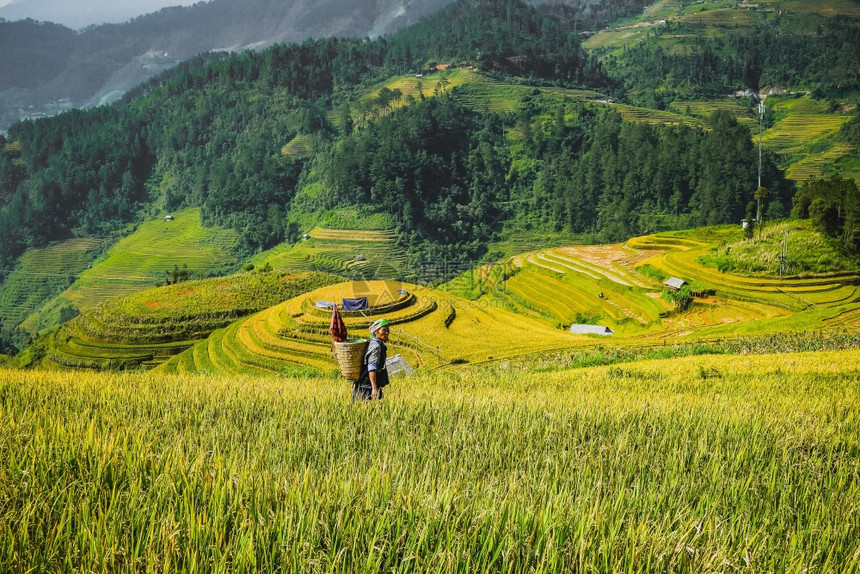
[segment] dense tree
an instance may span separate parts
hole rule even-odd
[[[812,90],[820,97],[836,94],[850,94],[860,89],[860,30],[855,19],[840,16],[826,19],[815,34],[787,34],[779,18],[766,19],[754,28],[722,29],[720,34],[703,42],[678,46],[678,39],[666,45],[666,38],[700,38],[707,27],[688,18],[682,23],[670,20],[664,26],[658,27],[643,41],[625,48],[621,54],[608,56],[604,61],[604,71],[617,83],[616,96],[637,104],[662,109],[674,99],[704,99],[724,96],[738,90],[759,91],[762,87],[791,86]]]
[[[792,216],[798,218],[809,218],[819,231],[841,240],[844,245],[855,252],[860,251],[860,192],[855,181],[843,178],[839,174],[823,180],[813,179],[802,186],[793,199]]]

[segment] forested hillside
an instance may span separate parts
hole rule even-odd
[[[838,15],[831,18],[802,20],[811,29],[797,28],[800,24],[776,8],[748,26],[715,25],[708,19],[685,18],[678,21],[668,20],[664,26],[655,27],[647,38],[603,59],[608,74],[614,79],[617,96],[636,104],[663,109],[674,100],[717,98],[738,90],[760,91],[763,87],[811,91],[819,98],[836,98],[854,93],[860,88],[860,27],[856,18]],[[706,42],[700,40],[711,31]]]
[[[15,124],[0,145],[0,278],[26,249],[64,238],[122,236],[131,224],[186,207],[200,207],[204,225],[230,227],[240,233],[239,257],[300,237],[307,222],[328,209],[358,205],[394,216],[401,245],[415,256],[475,261],[486,253],[488,242],[511,230],[564,232],[609,242],[648,232],[738,221],[746,215],[757,187],[758,156],[747,121],[717,108],[702,120],[688,115],[668,123],[634,118],[602,97],[663,108],[675,101],[770,85],[821,89],[828,98],[847,102],[858,89],[857,20],[836,17],[815,34],[793,34],[768,16],[755,37],[730,30],[689,50],[668,50],[665,35],[693,31],[672,23],[636,45],[600,58],[583,50],[577,27],[598,18],[560,5],[533,7],[516,0],[458,0],[436,15],[394,35],[375,40],[321,39],[232,56],[204,54],[143,84],[116,105]],[[763,210],[767,219],[789,214],[794,188],[765,149],[761,182],[769,191]],[[461,68],[486,81],[480,86],[512,102],[501,109],[475,102],[473,85],[450,86],[441,69]],[[384,85],[395,75],[410,91]],[[856,122],[848,122],[844,137],[850,143]],[[300,154],[288,144],[302,141]],[[599,94],[590,102],[582,93]],[[755,107],[750,97],[741,106]]]

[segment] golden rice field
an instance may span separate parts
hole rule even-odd
[[[316,302],[334,302],[340,304],[344,298],[367,297],[370,309],[363,311],[341,312],[350,337],[368,337],[367,327],[375,318],[384,317],[392,324],[388,355],[400,354],[412,367],[427,369],[450,363],[476,363],[545,350],[559,349],[586,343],[592,340],[583,336],[573,336],[538,319],[522,316],[487,302],[475,302],[417,285],[396,281],[341,282],[310,291],[236,322],[160,366],[158,372],[275,375],[299,372],[311,374],[337,374],[338,365],[333,356],[329,330],[331,310],[316,308]]]
[[[152,368],[190,347],[199,339],[204,339],[215,330],[226,327],[241,318],[323,285],[341,282],[340,278],[329,274],[309,272],[288,275],[271,272],[238,274],[225,278],[213,278],[183,282],[173,285],[150,289],[122,297],[110,299],[85,311],[78,316],[60,326],[46,337],[44,356],[40,362],[41,367],[105,369]]]
[[[206,571],[213,572],[858,572],[860,561],[860,350],[760,355],[699,356],[540,372],[511,366],[435,371],[393,378],[382,403],[350,405],[348,384],[336,377],[265,377],[0,371],[0,563],[4,572]]]
[[[836,316],[854,309],[860,294],[857,273],[850,270],[796,274],[779,278],[773,271],[774,261],[788,224],[773,222],[762,240],[771,242],[766,249],[761,241],[746,245],[735,226],[714,227],[694,232],[669,232],[634,238],[622,244],[557,247],[524,253],[497,264],[466,273],[445,285],[445,290],[474,298],[480,302],[495,302],[522,315],[534,317],[561,328],[574,323],[600,324],[615,331],[612,340],[635,345],[644,341],[689,336],[696,337],[796,329],[821,329]],[[679,312],[661,295],[665,289],[663,281],[671,276],[685,280],[698,294],[689,309]],[[749,266],[759,266],[769,271],[756,273],[722,272],[704,260],[733,247],[732,260],[750,259]],[[790,255],[793,262],[817,235],[793,221]],[[645,274],[642,269],[647,266],[663,275],[661,281]],[[822,245],[818,253],[827,252]]]

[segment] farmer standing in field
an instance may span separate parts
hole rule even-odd
[[[378,319],[371,324],[369,329],[371,337],[363,359],[362,374],[354,385],[353,402],[357,399],[368,400],[379,400],[383,398],[382,388],[388,384],[389,380],[386,368],[387,350],[386,342],[389,336],[389,325],[387,319]]]

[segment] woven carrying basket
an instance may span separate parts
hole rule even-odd
[[[334,355],[338,363],[343,376],[348,380],[355,381],[359,379],[361,372],[363,358],[368,344],[367,339],[351,339],[345,342],[334,342]]]

